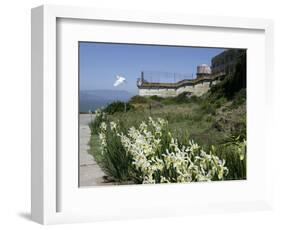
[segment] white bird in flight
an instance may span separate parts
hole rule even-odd
[[[116,78],[116,80],[114,84],[115,87],[120,85],[124,83],[126,81],[125,77],[124,77],[117,75]]]

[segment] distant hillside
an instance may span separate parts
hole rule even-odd
[[[93,111],[100,107],[106,106],[108,104],[114,101],[127,101],[134,95],[124,90],[104,90],[100,89],[102,90],[84,90],[80,91],[80,100],[79,111],[82,112],[88,112],[89,110]]]

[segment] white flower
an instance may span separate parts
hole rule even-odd
[[[112,131],[116,130],[117,128],[117,123],[113,122],[110,122],[110,127]]]
[[[101,132],[105,132],[107,128],[107,126],[105,122],[102,122],[100,126]]]
[[[117,123],[114,122],[110,122],[110,128],[118,136],[126,152],[126,154],[132,158],[132,166],[141,174],[136,176],[141,179],[143,183],[165,183],[180,182],[203,181],[211,181],[216,175],[218,179],[222,179],[228,173],[228,169],[224,166],[226,161],[220,159],[211,152],[208,154],[196,143],[192,140],[190,141],[188,146],[179,146],[178,140],[174,138],[169,131],[168,134],[170,138],[170,142],[167,146],[166,151],[161,153],[160,150],[163,148],[161,140],[163,130],[167,123],[167,121],[160,119],[154,120],[150,117],[147,123],[143,121],[138,128],[132,127],[129,129],[127,134],[119,133]],[[102,122],[101,124],[99,137],[103,154],[107,147],[106,137],[107,127],[105,122]]]

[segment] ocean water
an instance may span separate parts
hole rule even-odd
[[[90,111],[94,112],[96,109],[100,108],[105,107],[109,104],[115,101],[119,101],[126,102],[134,95],[124,90],[83,90],[85,91],[80,91],[79,100],[79,112],[82,113],[87,113]]]

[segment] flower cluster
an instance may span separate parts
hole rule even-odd
[[[109,126],[111,131],[115,132],[120,139],[127,156],[131,157],[134,177],[143,183],[168,183],[181,182],[204,181],[209,181],[215,179],[222,180],[227,173],[227,169],[225,166],[225,162],[219,159],[215,154],[215,149],[213,148],[208,154],[197,144],[192,141],[186,146],[179,144],[177,139],[173,138],[172,134],[167,130],[168,122],[159,118],[155,120],[151,118],[149,118],[148,122],[142,122],[138,128],[134,127],[131,127],[126,134],[118,131],[118,124],[114,122],[110,122]],[[101,131],[99,135],[102,151],[105,152],[106,146],[106,139],[107,125],[102,122],[100,129]]]
[[[220,181],[223,177],[227,172],[227,168],[223,165],[225,165],[225,161],[220,160],[217,156],[214,155],[214,149],[208,154],[197,144],[192,141],[190,141],[188,146],[182,146],[180,149],[176,140],[172,139],[170,146],[170,150],[166,150],[167,154],[163,154],[164,161],[166,162],[167,168],[176,171],[175,177],[164,178],[166,179],[164,180],[180,182],[203,181],[209,181],[217,177]]]
[[[105,120],[106,114],[103,110],[103,108],[99,108],[95,110],[95,119],[100,119]]]
[[[144,183],[156,183],[155,176],[154,174],[158,171],[162,171],[164,164],[163,160],[157,156],[159,152],[161,145],[161,140],[162,130],[166,123],[163,119],[159,118],[156,122],[150,117],[147,125],[145,122],[140,123],[139,130],[132,126],[129,130],[127,135],[121,134],[120,133],[121,141],[127,153],[131,155],[133,160],[133,164],[140,173],[139,177],[141,177]]]

